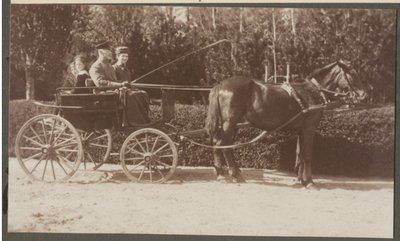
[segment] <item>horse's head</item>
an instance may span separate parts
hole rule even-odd
[[[367,96],[367,85],[361,81],[358,74],[352,67],[349,61],[339,60],[313,72],[309,77],[314,78],[318,81],[322,88],[337,96],[345,97],[349,97],[353,100],[359,101],[364,100]]]

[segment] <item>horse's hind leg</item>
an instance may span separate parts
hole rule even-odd
[[[224,159],[222,151],[219,149],[214,149],[213,151],[214,159],[214,163],[215,173],[217,176],[217,180],[221,181],[226,179],[224,177],[226,173],[224,171],[222,164],[224,161]],[[214,142],[216,146],[220,146],[222,142],[223,141],[219,138],[214,138]]]
[[[242,178],[240,170],[237,165],[237,164],[234,159],[233,149],[225,149],[222,151],[225,159],[229,167],[230,176],[232,177],[234,181],[239,182],[243,182],[245,181],[243,177]],[[226,122],[223,125],[223,130],[222,141],[223,145],[232,145],[233,143],[234,136],[235,132],[235,129],[236,123]]]

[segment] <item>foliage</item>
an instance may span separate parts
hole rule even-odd
[[[35,90],[43,90],[44,94],[38,95],[37,99],[50,98],[56,86],[60,86],[67,66],[74,56],[83,52],[94,62],[95,56],[93,42],[103,39],[109,39],[114,45],[124,44],[130,48],[130,60],[127,65],[133,73],[133,78],[137,78],[160,66],[189,52],[222,39],[229,39],[233,44],[222,44],[186,58],[182,61],[168,66],[140,80],[147,83],[199,84],[212,85],[232,75],[238,74],[262,79],[267,64],[269,76],[273,75],[274,49],[276,53],[277,75],[286,75],[286,63],[290,64],[290,72],[299,76],[305,76],[315,69],[340,58],[350,60],[362,79],[372,87],[372,102],[394,102],[395,66],[395,11],[388,9],[310,9],[202,7],[121,6],[105,5],[14,5],[11,10],[11,90],[18,86],[21,81],[26,79],[26,69],[31,70],[32,79],[39,80]],[[193,96],[189,93],[180,93],[177,97],[181,102],[190,103]],[[273,15],[275,19],[276,42],[274,40]],[[33,69],[29,63],[37,63]],[[17,92],[10,95],[18,97]]]
[[[70,33],[72,25],[74,8],[70,5],[21,5],[17,4],[11,6],[10,50],[11,58],[11,71],[16,71],[12,77],[25,78],[27,91],[26,96],[27,99],[35,99],[35,91],[38,99],[49,99],[54,91],[55,87],[60,85],[60,80],[62,76],[62,71],[66,67],[64,63],[60,61],[67,52],[71,40]],[[11,80],[11,87],[21,87],[18,85],[13,85],[13,80]]]

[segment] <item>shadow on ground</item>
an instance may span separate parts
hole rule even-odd
[[[350,190],[364,191],[388,189],[393,189],[393,179],[373,178],[352,178],[332,176],[318,176],[313,179],[318,189],[323,190],[331,190],[335,189]],[[245,169],[241,171],[243,176],[247,182],[240,185],[253,184],[264,185],[274,187],[284,187],[300,189],[304,187],[296,181],[294,173],[280,171],[270,170]],[[174,174],[166,183],[169,185],[175,185],[197,183],[208,183],[217,182],[212,168],[184,168],[178,168]],[[77,179],[70,182],[84,184],[104,182],[105,183],[130,183],[130,181],[121,170],[113,170],[107,171],[103,170],[91,171],[102,178],[91,178],[89,181],[81,182]],[[82,173],[82,175],[86,176],[90,173]],[[231,182],[228,180],[227,185]]]

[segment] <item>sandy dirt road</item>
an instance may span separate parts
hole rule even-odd
[[[295,184],[294,174],[268,170],[244,169],[243,174],[247,181],[243,184],[225,183],[216,182],[211,168],[179,168],[169,184],[140,184],[129,182],[118,165],[105,165],[96,171],[78,171],[68,183],[50,184],[30,181],[20,167],[16,159],[11,158],[9,164],[9,197],[8,232],[52,232],[75,233],[138,233],[264,236],[377,237],[391,238],[393,234],[393,180],[371,179],[359,179],[335,177],[316,177],[315,182],[319,184],[320,190],[306,190]]]

